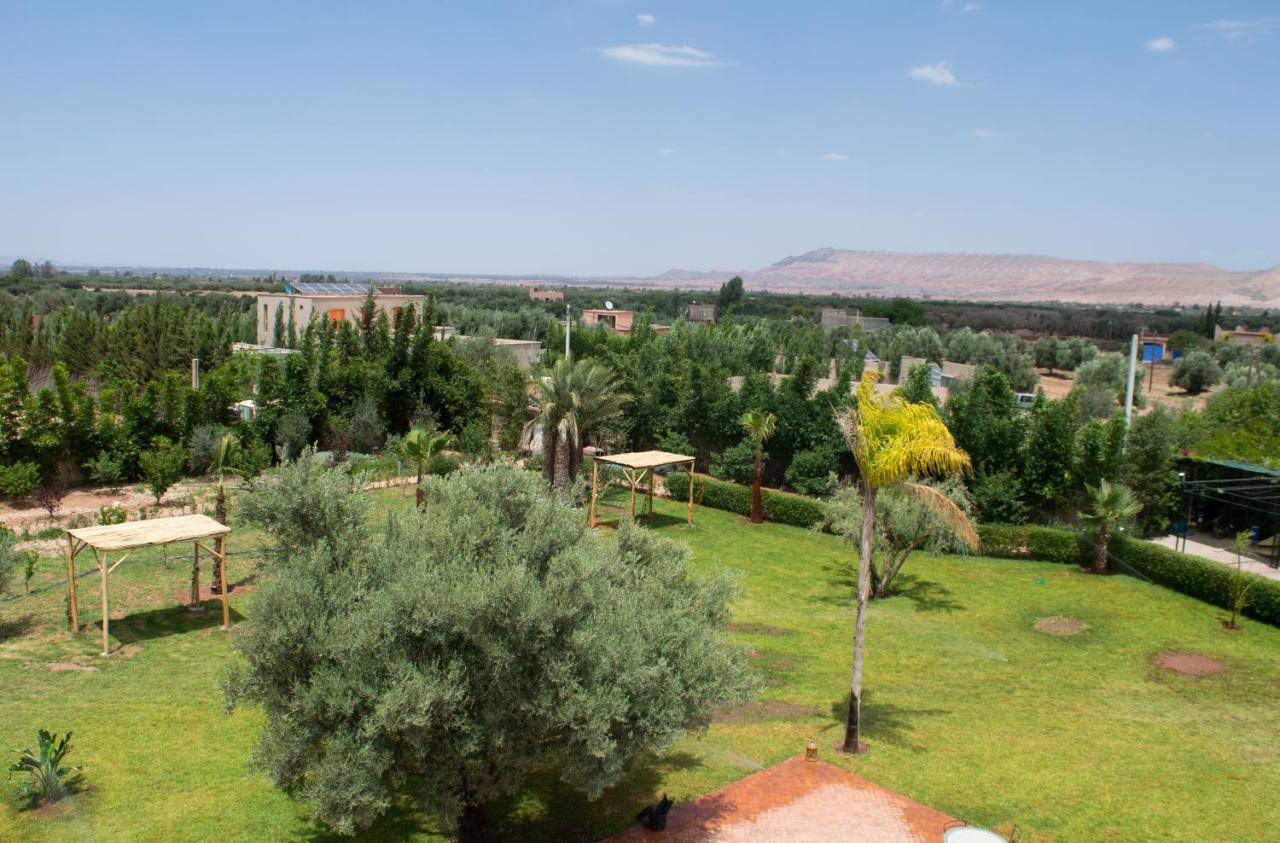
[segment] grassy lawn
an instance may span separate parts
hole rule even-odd
[[[869,623],[865,715],[870,755],[848,760],[831,751],[840,738],[849,676],[851,628],[851,551],[831,536],[778,525],[751,526],[730,513],[698,509],[694,529],[684,528],[682,507],[660,503],[653,527],[692,546],[699,568],[728,567],[742,571],[744,594],[735,607],[734,637],[752,648],[766,687],[758,703],[724,714],[706,735],[685,738],[664,757],[645,759],[628,780],[592,804],[557,784],[551,770],[493,813],[492,822],[507,839],[588,840],[625,828],[640,805],[663,790],[682,802],[799,752],[815,739],[824,758],[952,815],[1007,831],[1016,823],[1029,840],[1252,840],[1273,837],[1280,780],[1276,717],[1280,707],[1280,631],[1250,622],[1242,635],[1221,631],[1220,610],[1126,577],[1096,578],[1051,564],[918,556],[904,570],[905,594],[874,605]],[[93,789],[45,813],[19,812],[10,799],[0,809],[0,840],[325,840],[299,807],[247,768],[259,720],[253,711],[224,714],[219,679],[232,656],[215,605],[199,615],[177,606],[191,563],[151,552],[132,558],[112,575],[113,633],[123,650],[106,660],[97,656],[97,578],[81,579],[82,621],[92,629],[74,641],[64,630],[62,592],[55,590],[0,606],[0,748],[30,747],[37,727],[75,731],[76,759]],[[437,839],[437,823],[406,808],[366,836],[372,839]],[[1155,655],[1176,651],[1207,655],[1225,665],[1221,673],[1187,677],[1154,665]],[[1038,618],[1061,615],[1084,620],[1090,628],[1072,637],[1052,637],[1032,628]],[[257,561],[250,554],[232,558],[230,580],[251,576]],[[252,594],[241,593],[231,601],[240,623],[251,621]],[[263,537],[238,530],[231,550],[259,548]],[[48,560],[34,585],[58,580],[59,561]],[[399,490],[376,493],[385,505],[407,506]],[[54,663],[79,663],[97,670],[49,670]]]

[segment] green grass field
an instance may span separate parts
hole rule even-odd
[[[527,792],[493,809],[492,823],[505,840],[590,840],[623,829],[640,806],[662,790],[683,802],[801,751],[815,739],[824,758],[952,815],[1038,840],[1256,840],[1274,838],[1280,795],[1280,630],[1249,622],[1243,634],[1223,631],[1218,609],[1126,577],[1096,578],[1057,565],[918,555],[904,569],[904,594],[874,605],[869,623],[864,716],[871,753],[855,759],[837,757],[849,677],[852,610],[851,550],[830,536],[778,525],[751,526],[732,514],[702,508],[688,530],[680,507],[660,502],[652,527],[691,545],[699,568],[729,567],[742,572],[745,592],[735,607],[733,636],[751,647],[766,687],[758,703],[724,714],[706,735],[687,737],[663,757],[644,759],[626,781],[592,803],[558,785],[552,770],[530,782]],[[0,748],[31,747],[36,729],[75,730],[76,760],[92,790],[41,812],[20,811],[10,798],[0,809],[0,840],[329,840],[304,809],[249,772],[248,761],[260,720],[252,710],[225,715],[219,679],[232,657],[215,605],[196,615],[178,605],[191,564],[150,551],[128,561],[112,576],[113,632],[121,650],[107,660],[98,657],[97,577],[81,579],[83,635],[73,640],[65,631],[61,590],[0,605]],[[364,837],[371,839],[438,839],[439,823],[406,807]],[[1191,678],[1154,665],[1157,654],[1192,652],[1219,660],[1226,668],[1215,675]],[[1086,632],[1062,639],[1034,631],[1036,619],[1057,614],[1086,621]],[[263,537],[242,530],[232,535],[231,550],[259,548]],[[252,622],[252,594],[233,599],[237,623]],[[252,576],[256,560],[233,557],[230,580]],[[49,558],[34,585],[57,581],[63,563]],[[385,505],[408,507],[399,490],[377,493]],[[95,671],[50,670],[57,662],[96,667]]]

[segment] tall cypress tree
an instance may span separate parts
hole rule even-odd
[[[272,343],[273,347],[278,348],[285,348],[285,325],[282,305],[277,304],[275,312]]]

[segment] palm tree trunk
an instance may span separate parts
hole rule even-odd
[[[578,437],[574,437],[574,441],[570,445],[567,457],[568,463],[568,484],[571,484],[580,475],[583,461],[583,448],[581,439]]]
[[[557,440],[554,470],[554,487],[561,489],[567,487],[569,483],[570,457],[570,447],[567,436],[557,431],[556,436]]]
[[[553,486],[555,479],[555,470],[557,458],[557,444],[559,435],[555,428],[544,421],[542,437],[542,473],[544,482]]]
[[[220,480],[216,488],[215,508],[215,520],[222,524],[227,524],[225,486]],[[221,559],[215,554],[211,578],[210,589],[212,594],[221,594]]]
[[[873,546],[876,489],[864,480],[862,484],[863,490],[863,513],[857,584],[857,600],[852,674],[848,715],[844,742],[842,749],[845,753],[857,754],[865,750],[859,739],[863,659],[867,606],[871,588],[871,561]]]
[[[758,524],[763,522],[762,503],[762,458],[761,449],[757,447],[755,455],[755,467],[752,491],[752,499],[751,522]]]
[[[1108,546],[1109,538],[1107,526],[1104,523],[1099,530],[1097,542],[1097,552],[1095,558],[1093,569],[1093,573],[1098,574],[1106,574],[1108,570]]]
[[[420,511],[423,507],[425,502],[425,491],[422,485],[423,477],[423,465],[420,460],[417,464],[415,495],[416,508]]]

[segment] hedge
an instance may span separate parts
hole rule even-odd
[[[1031,559],[1062,564],[1086,565],[1090,560],[1080,538],[1069,530],[1030,525],[1014,526],[981,524],[977,526],[982,554],[989,557],[1015,559]]]
[[[1146,541],[1117,535],[1110,541],[1109,552],[1113,562],[1130,568],[1156,584],[1225,609],[1230,607],[1231,584],[1236,572],[1230,567]],[[1092,565],[1093,547],[1089,538],[1065,529],[1031,526],[979,525],[977,529],[981,540],[981,552],[986,556],[1015,559],[1031,559],[1084,566]],[[1244,615],[1280,627],[1280,582],[1245,573],[1250,585]]]
[[[1230,607],[1231,582],[1236,572],[1230,567],[1138,539],[1118,535],[1110,541],[1110,554],[1113,562],[1127,566],[1154,583],[1225,609]],[[1094,547],[1089,537],[1066,529],[1038,526],[977,525],[983,555],[996,558],[1027,559],[1081,566],[1092,565]],[[770,521],[808,527],[824,523],[826,504],[816,499],[765,489],[763,493],[764,516]],[[695,503],[748,516],[751,508],[751,487],[696,474]],[[1280,627],[1280,582],[1245,573],[1251,584],[1243,614],[1265,623]],[[687,499],[689,474],[675,471],[665,477],[666,488],[674,500]]]
[[[1132,568],[1157,584],[1223,608],[1230,607],[1231,583],[1236,574],[1233,568],[1145,541],[1126,537],[1117,537],[1111,541],[1110,550],[1112,558]],[[1245,577],[1250,583],[1244,614],[1257,620],[1280,627],[1280,582],[1246,573]]]
[[[764,517],[770,521],[809,528],[822,523],[826,520],[826,506],[822,501],[797,495],[764,489],[762,495]],[[751,487],[715,479],[704,475],[695,475],[694,504],[725,510],[745,516],[751,515]],[[689,489],[689,475],[684,472],[672,472],[663,479],[666,487],[673,500],[687,500]]]

